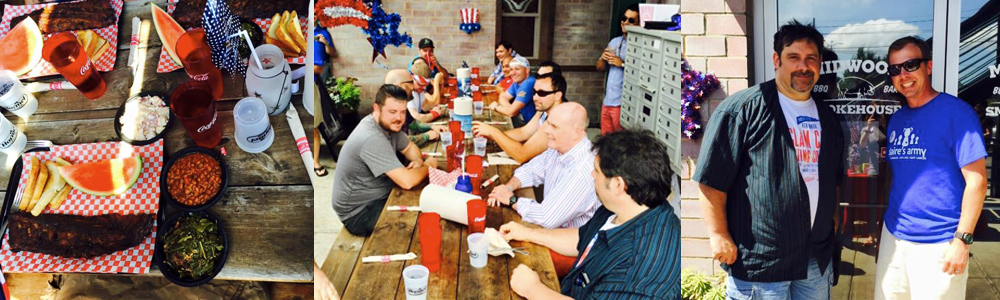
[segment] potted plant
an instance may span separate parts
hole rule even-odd
[[[725,275],[721,274],[716,276],[711,276],[689,269],[682,270],[681,287],[681,298],[687,300],[722,300],[726,299]]]
[[[357,111],[360,101],[361,89],[354,84],[358,79],[349,77],[331,77],[327,78],[325,83],[327,91],[330,95],[337,112],[342,118],[342,125],[349,129],[348,134],[360,121],[360,117]]]

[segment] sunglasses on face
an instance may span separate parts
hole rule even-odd
[[[638,23],[638,19],[636,18],[628,18],[623,16],[622,18],[622,22],[629,24],[636,24]]]
[[[555,93],[559,91],[550,91],[538,90],[534,90],[534,93],[540,97],[546,97]]]
[[[929,59],[920,58],[918,59],[912,59],[899,64],[889,65],[888,70],[888,74],[892,77],[896,76],[901,74],[901,69],[905,69],[908,72],[914,72],[919,69],[921,64]]]

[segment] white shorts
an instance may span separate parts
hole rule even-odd
[[[933,299],[964,300],[966,296],[966,288],[968,276],[968,265],[962,274],[956,275],[950,275],[942,271],[944,263],[943,256],[949,246],[949,242],[934,243],[932,244],[911,242],[895,238],[883,225],[877,263],[874,300],[889,299],[897,300],[920,299]]]

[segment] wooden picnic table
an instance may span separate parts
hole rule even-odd
[[[294,282],[311,282],[313,278],[313,188],[309,179],[310,173],[304,166],[284,113],[269,118],[276,137],[269,149],[253,155],[240,149],[233,139],[234,122],[233,108],[238,100],[246,97],[244,78],[239,75],[224,75],[224,96],[216,105],[223,136],[221,146],[228,152],[225,158],[230,176],[228,189],[223,198],[208,211],[222,220],[230,242],[228,261],[216,279]],[[58,145],[118,141],[113,125],[116,111],[129,95],[128,43],[133,15],[145,20],[150,20],[149,1],[164,7],[166,0],[126,1],[119,22],[119,39],[118,54],[114,70],[102,74],[108,85],[107,92],[102,98],[91,101],[75,90],[36,93],[39,109],[26,121],[6,111],[4,115],[32,140],[49,140]],[[145,63],[143,72],[135,76],[142,92],[155,92],[169,97],[174,87],[189,80],[184,70],[161,74],[155,72],[161,46],[154,26],[148,35],[149,46],[143,59]],[[176,152],[195,145],[179,121],[175,120],[164,136],[164,163]],[[308,139],[312,141],[313,118],[302,106],[302,96],[298,94],[291,97]],[[12,164],[8,163],[0,176],[0,197],[10,191],[7,186]],[[166,218],[180,211],[161,201],[160,207]],[[146,276],[162,276],[154,264]],[[39,80],[44,82],[64,80],[60,75]],[[12,163],[12,159],[0,153],[0,161]]]
[[[509,280],[514,268],[523,263],[538,272],[544,284],[554,290],[559,290],[559,284],[548,248],[525,242],[511,241],[511,247],[525,247],[530,255],[500,256],[491,256],[485,268],[477,269],[470,266],[466,243],[467,231],[466,226],[442,219],[441,269],[430,276],[427,299],[523,299],[510,289]],[[409,265],[420,263],[419,233],[416,226],[418,212],[383,212],[372,235],[367,239],[362,247],[353,273],[347,282],[347,287],[342,299],[405,299],[404,284],[402,280],[402,270]],[[510,208],[491,207],[487,211],[487,226],[496,229],[508,222],[521,220],[520,216]],[[386,205],[418,205],[422,186],[410,190],[394,189]],[[368,256],[393,254],[412,252],[418,255],[416,260],[361,264],[361,258]],[[500,183],[511,178],[514,166],[491,166],[484,172],[487,177],[500,173]],[[487,194],[493,187],[486,189]]]
[[[543,283],[551,289],[558,291],[560,287],[548,248],[528,242],[510,241],[511,247],[524,247],[530,255],[500,256],[490,256],[486,267],[479,269],[470,266],[466,238],[468,234],[466,226],[442,219],[441,268],[429,277],[427,299],[523,299],[511,290],[509,282],[513,270],[520,264],[524,264],[537,271]],[[401,271],[409,265],[420,264],[419,232],[417,228],[418,212],[388,212],[383,210],[372,235],[365,240],[349,278],[331,278],[335,283],[346,282],[346,290],[342,295],[344,300],[361,299],[405,299],[405,290]],[[508,207],[488,207],[486,226],[495,229],[508,222],[521,222],[520,214]],[[386,205],[418,206],[421,191],[427,182],[411,190],[404,190],[398,187],[393,189]],[[483,176],[484,180],[497,174],[500,178],[492,185],[482,190],[483,195],[488,195],[494,187],[509,180],[517,166],[508,165],[486,167]],[[418,259],[385,263],[361,263],[361,258],[368,256],[406,253],[412,252],[418,255]],[[499,114],[486,112],[475,120],[505,121],[507,125],[499,125],[500,129],[510,129],[510,118]],[[440,142],[432,142],[421,148],[425,153],[438,151]],[[531,189],[519,189],[517,195],[532,197],[533,193]],[[491,140],[488,152],[499,151]],[[467,139],[468,154],[472,152],[472,141]],[[537,225],[523,223],[536,229]],[[439,166],[444,167],[442,157]]]

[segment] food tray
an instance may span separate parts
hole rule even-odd
[[[161,48],[157,68],[157,73],[166,73],[182,69],[182,67],[176,64],[169,55],[166,50]],[[271,18],[256,18],[252,21],[259,25],[266,36],[267,28],[270,26]],[[301,65],[305,64],[306,56],[298,56],[300,57],[286,58],[286,59],[289,64],[296,64]],[[176,8],[177,4],[180,0],[168,0],[167,13],[173,17],[173,13]],[[308,33],[308,20],[301,17],[302,12],[296,12],[301,16],[298,18],[302,28],[303,35]]]
[[[109,0],[115,12],[115,20],[114,24],[101,28],[91,29],[102,38],[108,41],[111,46],[99,59],[93,62],[97,71],[106,72],[113,70],[117,55],[118,43],[118,26],[119,20],[123,6],[123,0]],[[4,9],[4,13],[0,22],[0,37],[5,36],[10,29],[17,24],[11,24],[11,20],[15,18],[29,13],[38,9],[54,5],[58,5],[60,3],[46,3],[44,4],[39,4],[15,6],[7,5]],[[30,71],[19,78],[23,79],[34,78],[60,74],[52,67],[49,62],[42,58]],[[42,35],[44,41],[56,33]],[[78,1],[69,1],[63,3],[80,2]]]
[[[9,217],[9,212],[17,208],[11,207],[14,199],[20,198],[30,170],[30,157],[37,156],[42,160],[47,161],[58,155],[74,163],[84,163],[104,159],[132,156],[131,152],[143,156],[143,169],[136,184],[124,194],[108,197],[91,196],[76,190],[72,191],[62,205],[57,210],[47,209],[42,213],[54,214],[93,215],[116,213],[126,214],[149,213],[157,215],[152,232],[148,238],[138,245],[129,249],[89,259],[74,259],[29,252],[14,253],[10,250],[7,232],[4,233],[0,255],[0,264],[5,272],[20,273],[128,273],[143,274],[148,272],[154,252],[157,227],[157,223],[162,220],[160,216],[160,188],[159,179],[163,164],[163,141],[161,140],[147,146],[133,146],[125,143],[111,142],[55,146],[49,151],[30,151],[22,156],[15,166],[14,171],[20,171],[20,177],[11,176],[13,184],[7,189],[17,193],[7,193],[4,204],[4,223]]]

